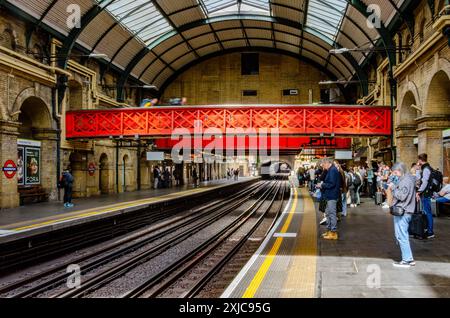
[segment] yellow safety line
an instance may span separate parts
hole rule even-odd
[[[35,224],[30,225],[12,229],[11,231],[20,231],[27,230],[44,226],[49,225],[55,224],[60,222],[82,218],[85,218],[90,216],[99,215],[112,212],[126,208],[133,207],[150,203],[163,200],[175,196],[172,194],[168,194],[166,195],[149,199],[144,199],[130,202],[124,204],[112,205],[104,209],[96,211],[92,211],[92,209],[76,212],[74,213],[81,213],[74,216],[60,218]],[[185,191],[181,193],[177,193],[177,197],[181,195],[182,196],[193,193],[199,192],[206,189],[212,189],[210,188],[200,188],[198,189],[193,189]],[[91,212],[86,212],[90,210]]]
[[[258,290],[273,262],[275,257],[279,250],[283,241],[283,237],[278,237],[272,247],[258,271],[255,275],[242,297],[245,298],[253,298]],[[294,198],[292,206],[288,216],[281,230],[281,233],[287,233],[291,223],[297,207],[298,203],[298,192],[296,188],[294,188]]]
[[[289,297],[296,298],[315,298],[316,290],[317,256],[317,219],[316,212],[313,200],[308,194],[306,189],[302,189],[302,197],[304,201],[304,212],[300,229],[300,235],[297,239],[296,246],[293,253],[284,287],[281,292],[280,297],[285,298]]]

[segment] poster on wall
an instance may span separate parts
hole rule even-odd
[[[26,180],[26,184],[31,185],[36,184],[40,184],[40,149],[36,148],[27,148],[25,149],[26,157],[26,174],[25,178]]]
[[[24,147],[18,147],[18,155],[17,168],[17,172],[18,184],[20,185],[24,185],[25,181],[24,174]]]

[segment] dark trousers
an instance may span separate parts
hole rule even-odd
[[[73,186],[71,185],[69,185],[64,187],[64,203],[72,203],[72,198]]]

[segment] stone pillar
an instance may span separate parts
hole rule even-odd
[[[438,168],[443,172],[443,147],[442,132],[450,126],[450,115],[428,115],[420,117],[416,120],[418,124],[419,148],[419,154],[423,153],[427,153],[429,162],[433,168]]]
[[[87,164],[88,166],[87,159],[87,154],[83,153],[84,154],[78,154],[73,160],[70,164],[72,172],[74,178],[73,193],[73,198],[81,198],[87,196],[87,183],[88,179]],[[65,169],[64,165],[61,169]]]
[[[54,201],[58,199],[57,176],[57,141],[58,135],[56,130],[50,129],[33,129],[33,135],[35,140],[41,141],[41,185],[49,195],[49,200]]]
[[[417,147],[414,143],[414,139],[418,137],[417,130],[417,126],[413,125],[400,125],[396,128],[397,136],[397,161],[405,163],[409,167],[413,162],[417,162],[417,158],[418,154]]]
[[[17,147],[17,141],[19,133],[18,131],[20,124],[15,122],[0,121],[0,163],[2,167],[7,160],[13,160],[17,165],[18,156]],[[0,209],[14,208],[19,206],[19,199],[17,175],[11,179],[6,178],[3,172],[1,172],[0,179]]]

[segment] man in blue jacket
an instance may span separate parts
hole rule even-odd
[[[325,181],[317,186],[321,190],[323,198],[327,201],[327,206],[325,211],[328,221],[327,232],[322,235],[323,238],[329,240],[338,240],[337,225],[337,202],[341,194],[341,178],[340,174],[338,170],[334,165],[332,159],[327,158],[322,161],[322,166],[327,172]]]

